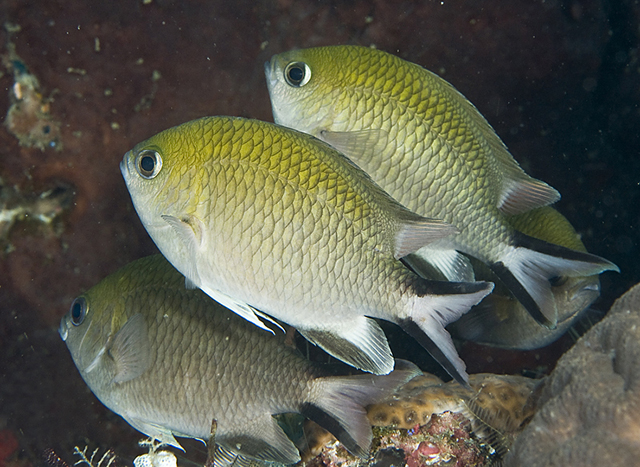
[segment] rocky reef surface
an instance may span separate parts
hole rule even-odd
[[[374,437],[370,459],[366,462],[351,456],[332,436],[312,422],[306,421],[303,440],[300,446],[308,465],[315,467],[395,465],[402,462],[411,467],[430,465],[482,466],[500,462],[536,410],[537,390],[542,381],[519,376],[480,374],[470,375],[470,388],[466,388],[453,381],[445,383],[432,374],[424,374],[416,377],[399,389],[394,395],[367,408],[368,416],[374,429]]]
[[[392,397],[368,408],[368,415],[375,430],[371,458],[368,463],[350,456],[330,434],[308,422],[306,428],[306,444],[303,448],[308,464],[315,467],[405,465],[412,467],[431,465],[526,467],[624,467],[638,464],[640,454],[640,283],[617,300],[605,318],[581,337],[571,349],[562,356],[549,376],[538,380],[523,377],[486,374],[471,375],[471,391],[454,382],[445,383],[433,375],[418,376],[398,390]]]
[[[530,467],[626,466],[637,465],[640,460],[640,283],[617,300],[605,318],[586,333],[559,361],[544,385],[538,403],[540,407],[528,426],[519,436],[505,460],[505,467],[525,466]]]

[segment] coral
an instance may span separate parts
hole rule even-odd
[[[53,188],[38,194],[33,193],[23,194],[14,186],[7,186],[0,177],[0,244],[6,252],[12,250],[11,244],[5,246],[11,229],[17,221],[32,221],[39,227],[48,227],[55,234],[60,235],[63,226],[56,222],[63,212],[70,208],[73,197],[73,192],[72,188],[63,184],[58,184]]]
[[[456,462],[456,465],[484,465],[485,461],[503,456],[508,451],[516,436],[534,415],[536,390],[539,381],[517,376],[478,374],[470,376],[470,390],[453,381],[446,384],[433,375],[424,374],[416,377],[402,387],[391,397],[367,408],[370,421],[375,428],[371,464],[378,465],[386,457],[394,458],[399,456],[412,466]],[[305,429],[304,459],[316,458],[310,461],[312,465],[361,465],[360,461],[348,454],[330,434],[311,422],[306,422]]]
[[[415,378],[398,390],[391,399],[368,407],[369,418],[374,426],[383,426],[390,425],[401,428],[409,429],[417,423],[422,424],[427,422],[433,414],[438,414],[446,411],[468,413],[471,418],[480,418],[479,414],[483,413],[483,421],[501,432],[516,431],[533,415],[534,405],[529,400],[538,381],[528,378],[517,376],[482,374],[470,375],[471,391],[454,382],[444,383],[433,375],[425,374]]]
[[[10,99],[12,103],[8,110],[5,122],[7,129],[19,139],[21,145],[29,147],[35,147],[43,150],[47,147],[53,148],[59,151],[62,149],[60,129],[60,123],[53,120],[50,111],[51,98],[46,98],[41,94],[39,81],[36,76],[29,72],[28,67],[16,53],[14,43],[8,42],[7,47],[8,51],[2,58],[5,68],[14,74],[14,82],[10,92]],[[4,23],[8,33],[20,31],[19,26]]]
[[[238,115],[270,120],[271,111],[261,66],[272,54],[295,48],[344,43],[375,45],[442,74],[473,102],[530,172],[558,189],[563,197],[558,209],[573,223],[589,250],[616,262],[625,274],[602,277],[602,297],[596,308],[604,308],[640,278],[638,263],[639,202],[638,109],[640,90],[637,81],[640,6],[630,0],[615,3],[615,9],[600,0],[534,2],[522,0],[437,2],[368,0],[342,2],[221,0],[88,2],[73,0],[37,2],[13,0],[2,2],[1,17],[22,27],[9,37],[28,73],[38,78],[44,99],[58,89],[48,110],[61,129],[64,151],[23,147],[5,125],[0,125],[0,174],[11,191],[33,199],[62,180],[76,192],[61,237],[32,234],[31,222],[14,224],[9,235],[13,252],[0,260],[0,375],[0,415],[20,440],[22,455],[36,466],[44,449],[51,446],[72,466],[72,447],[89,439],[113,448],[127,461],[138,456],[137,433],[120,418],[107,412],[85,387],[55,329],[74,296],[132,260],[157,251],[132,210],[118,167],[123,154],[137,143],[162,129],[205,115]],[[471,372],[518,373],[524,369],[552,368],[566,346],[561,342],[536,352],[507,352],[464,343],[464,359]],[[0,119],[13,103],[14,74],[1,65]],[[425,369],[430,361],[399,331],[395,346]],[[8,35],[0,29],[0,55],[7,52]],[[144,97],[154,95],[154,69],[162,73],[153,100]]]
[[[140,441],[139,444],[142,447],[148,447],[149,451],[147,454],[140,455],[134,459],[134,467],[177,467],[177,461],[176,457],[172,452],[158,449],[163,445],[150,438],[149,439]],[[108,465],[104,467],[109,467]]]
[[[528,426],[517,439],[512,450],[505,459],[505,466],[512,467],[563,466],[622,466],[637,465],[640,456],[640,283],[618,299],[605,318],[584,335],[560,360],[542,389],[539,402],[540,408]]]
[[[373,444],[369,461],[363,461],[351,455],[335,440],[325,445],[320,454],[315,458],[307,462],[307,467],[351,467],[371,465],[375,466],[406,465],[410,467],[417,467],[429,465],[474,466],[486,465],[491,458],[491,449],[472,435],[469,421],[464,415],[447,412],[440,415],[433,415],[428,422],[422,425],[417,424],[410,430],[390,427],[375,427]]]
[[[107,450],[98,460],[96,456],[100,448],[95,448],[90,457],[87,456],[87,452],[88,446],[85,446],[82,451],[76,446],[73,453],[81,458],[73,465],[85,464],[89,467],[111,467],[116,458],[115,453],[111,450]]]

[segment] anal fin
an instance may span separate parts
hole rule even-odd
[[[258,464],[255,460],[245,457],[233,452],[218,444],[215,444],[212,449],[212,457],[207,459],[206,467],[254,467]]]
[[[333,326],[329,329],[297,329],[304,337],[338,359],[356,368],[375,374],[382,375],[390,373],[394,367],[394,360],[384,332],[374,320],[363,315],[354,320],[343,322]]]
[[[226,451],[245,457],[271,462],[278,462],[284,464],[293,464],[300,461],[300,455],[293,442],[289,439],[273,417],[265,413],[234,427],[232,432],[217,436],[215,441]]]

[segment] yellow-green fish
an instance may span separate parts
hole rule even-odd
[[[209,298],[199,290],[186,290],[183,276],[159,254],[129,264],[74,300],[68,313],[62,318],[59,330],[81,375],[98,399],[139,431],[166,444],[181,448],[174,436],[195,438],[217,444],[214,461],[240,457],[289,464],[301,461],[298,451],[272,416],[287,413],[300,413],[331,431],[352,454],[364,457],[368,454],[372,435],[364,407],[388,395],[419,372],[413,363],[397,360],[395,371],[385,376],[366,374],[346,376],[349,367],[320,365],[307,360],[285,342],[281,332],[275,337],[245,321]]]
[[[548,280],[558,276],[589,276],[607,270],[619,270],[614,264],[596,256],[552,245],[516,232],[504,218],[555,202],[559,197],[558,192],[546,184],[527,175],[520,167],[488,123],[470,102],[447,82],[421,67],[379,50],[354,46],[335,46],[292,51],[274,56],[265,68],[274,117],[277,123],[314,135],[340,150],[362,168],[385,190],[403,205],[421,215],[442,220],[455,226],[460,232],[432,243],[420,251],[420,255],[451,280],[469,280],[474,277],[470,263],[460,252],[485,262],[538,322],[552,328],[558,323],[557,310]]]
[[[444,327],[461,316],[493,289],[492,282],[458,283],[426,281],[405,267],[398,259],[453,231],[450,225],[421,217],[405,209],[371,181],[367,175],[336,150],[309,135],[261,121],[229,117],[209,117],[186,123],[162,132],[141,143],[125,155],[120,167],[140,219],[162,253],[186,278],[188,285],[199,287],[211,297],[258,326],[265,327],[258,317],[268,315],[295,327],[304,336],[347,364],[379,375],[391,372],[394,362],[384,333],[372,317],[395,322],[418,340],[455,379],[466,381],[465,367]]]
[[[491,294],[469,312],[447,327],[454,336],[484,344],[505,348],[528,350],[542,347],[556,340],[562,335],[579,319],[582,314],[600,295],[600,284],[598,275],[591,276],[559,277],[553,280],[551,289],[558,311],[558,323],[556,329],[549,329],[541,326],[531,317],[520,303],[499,282]],[[530,210],[526,213],[508,217],[508,221],[516,230],[544,241],[580,251],[586,250],[577,233],[564,216],[550,206]],[[476,277],[495,281],[496,279],[482,263],[474,263]]]

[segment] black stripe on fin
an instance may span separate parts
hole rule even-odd
[[[425,348],[434,359],[460,384],[465,388],[470,389],[469,384],[452,363],[444,354],[440,348],[430,339],[414,321],[409,318],[400,320],[397,323],[403,330],[417,341],[421,346]]]
[[[595,265],[599,265],[603,271],[610,270],[620,272],[618,267],[613,263],[599,256],[586,252],[575,250],[551,243],[523,234],[519,232],[515,232],[514,239],[517,246],[532,250],[551,256],[574,261],[578,261]]]
[[[544,316],[539,306],[523,285],[517,279],[509,269],[501,262],[496,262],[488,266],[496,275],[536,321],[549,329],[554,329],[558,325]]]
[[[468,282],[453,282],[433,280],[420,280],[413,283],[413,290],[418,296],[433,295],[452,295],[473,294],[487,289],[488,283],[484,281]]]
[[[313,421],[328,431],[338,439],[346,448],[351,453],[361,458],[367,458],[368,454],[339,422],[338,420],[333,417],[328,413],[312,403],[306,402],[300,407],[300,413],[309,419]]]

